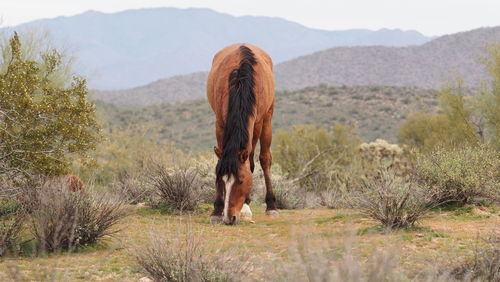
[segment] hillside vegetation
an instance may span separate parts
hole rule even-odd
[[[380,46],[358,47],[338,47],[315,53],[276,65],[274,69],[277,89],[284,90],[294,90],[317,85],[322,83],[334,86],[379,85],[402,86],[413,86],[430,89],[440,89],[445,82],[460,76],[463,80],[464,86],[474,88],[479,86],[481,80],[485,79],[487,75],[480,59],[487,54],[484,48],[486,44],[500,42],[500,27],[493,28],[484,28],[440,37],[420,46],[402,47],[386,47]],[[205,96],[206,73],[195,73],[197,74],[167,78],[142,87],[112,92],[100,92],[95,94],[96,98],[112,103],[123,105],[150,105],[162,102],[184,101],[195,98],[201,98]]]
[[[312,124],[320,127],[331,128],[335,122],[349,123],[358,129],[361,136],[368,140],[384,138],[394,142],[397,138],[398,123],[409,113],[421,109],[432,109],[436,104],[435,91],[427,90],[411,87],[329,87],[324,85],[293,91],[281,91],[276,93],[276,107],[273,122],[274,129],[289,129],[298,124]],[[141,108],[126,108],[103,103],[98,104],[102,117],[108,124],[109,128],[122,131],[126,129],[137,136],[138,132],[166,141],[173,142],[175,146],[184,149],[210,149],[215,142],[214,138],[214,116],[205,98],[180,103],[155,105]]]

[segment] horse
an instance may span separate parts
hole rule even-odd
[[[243,43],[226,46],[214,56],[207,83],[207,97],[210,105],[215,115],[215,132],[217,144],[213,149],[218,159],[216,167],[215,196],[214,209],[210,218],[211,223],[222,222],[231,226],[239,222],[240,216],[247,217],[251,212],[249,206],[253,172],[255,167],[254,158],[254,152],[258,141],[260,141],[260,149],[259,160],[264,174],[266,189],[266,214],[270,216],[277,216],[276,201],[271,182],[271,166],[272,118],[274,110],[274,81],[271,58],[265,51],[254,45]]]

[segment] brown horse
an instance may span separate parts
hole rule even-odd
[[[272,188],[270,171],[271,165],[271,154],[270,149],[272,137],[272,127],[271,123],[274,107],[274,81],[272,69],[272,61],[268,54],[257,46],[246,44],[234,44],[223,49],[215,55],[208,78],[207,91],[208,100],[216,116],[215,121],[217,145],[214,150],[219,159],[216,169],[216,197],[210,222],[220,222],[221,218],[225,224],[237,224],[241,213],[251,213],[248,206],[250,202],[250,193],[252,186],[252,174],[254,170],[254,152],[258,140],[260,140],[260,153],[259,160],[264,173],[266,188],[267,215],[277,215],[274,192]]]

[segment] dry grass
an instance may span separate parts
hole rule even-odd
[[[250,254],[251,272],[247,275],[251,278],[262,275],[262,268],[256,267],[262,263],[268,264],[288,256],[290,247],[296,242],[298,229],[307,235],[310,244],[316,246],[320,243],[333,238],[339,243],[333,245],[340,254],[346,254],[344,247],[346,241],[356,237],[352,247],[352,255],[357,258],[361,269],[367,269],[370,265],[365,265],[378,250],[396,246],[399,256],[397,260],[398,270],[405,275],[412,277],[419,275],[431,265],[445,265],[451,261],[456,262],[467,261],[474,257],[476,246],[482,249],[486,243],[479,238],[489,233],[500,224],[498,207],[475,209],[469,214],[457,216],[454,211],[434,212],[420,222],[421,228],[397,231],[387,234],[379,231],[376,221],[353,210],[331,209],[281,210],[279,219],[265,216],[265,207],[257,204],[252,206],[255,224],[243,223],[237,226],[213,226],[207,223],[211,210],[208,204],[204,213],[189,216],[167,215],[145,207],[128,206],[132,214],[116,227],[123,230],[105,245],[90,246],[74,253],[55,254],[41,258],[32,258],[6,259],[0,266],[0,281],[10,265],[16,265],[27,280],[38,280],[37,275],[42,269],[59,273],[57,280],[73,281],[77,280],[124,281],[135,281],[147,275],[137,264],[129,249],[132,246],[148,245],[150,241],[149,230],[153,230],[159,237],[174,238],[187,222],[191,222],[193,233],[202,234],[203,247],[211,249],[231,249],[237,253],[243,250]]]

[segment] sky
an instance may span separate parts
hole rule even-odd
[[[358,28],[377,30],[383,28],[397,28],[405,30],[417,30],[428,36],[434,36],[459,32],[487,26],[500,26],[500,0],[324,0],[166,0],[0,0],[0,15],[2,26],[10,26],[42,18],[51,18],[59,16],[69,16],[91,10],[110,13],[130,9],[158,7],[174,7],[183,8],[196,7],[207,8],[237,16],[245,15],[278,17],[299,23],[312,28],[332,30],[340,30]]]

